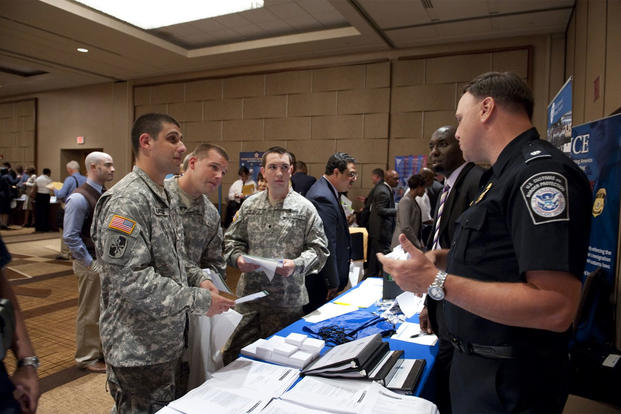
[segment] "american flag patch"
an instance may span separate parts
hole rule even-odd
[[[108,227],[111,229],[119,230],[129,235],[133,232],[136,222],[132,220],[118,215],[114,215],[111,220]]]

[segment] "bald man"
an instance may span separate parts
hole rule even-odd
[[[86,369],[92,372],[106,372],[106,367],[103,358],[103,354],[99,331],[99,300],[101,289],[95,252],[94,244],[90,235],[90,230],[95,206],[102,193],[104,184],[112,180],[115,171],[112,157],[105,153],[96,151],[88,154],[85,160],[87,171],[86,182],[75,189],[67,199],[63,229],[63,238],[73,258],[73,268],[78,280],[79,297],[76,324],[76,350],[75,359],[78,367]]]

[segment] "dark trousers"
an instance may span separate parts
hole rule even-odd
[[[328,290],[325,280],[318,274],[312,274],[306,276],[305,281],[306,288],[309,296],[309,303],[303,306],[303,311],[305,315],[315,310],[327,302],[326,298]]]
[[[369,237],[368,243],[368,247],[367,262],[368,263],[366,275],[368,277],[383,276],[383,269],[382,265],[377,258],[376,253],[381,253],[386,254],[391,251],[390,247],[391,241],[390,239],[385,240],[380,238]]]
[[[450,391],[453,411],[467,413],[518,413],[561,413],[568,397],[569,370],[567,352],[559,351],[546,357],[536,356],[524,356],[513,359],[499,359],[487,358],[454,350],[450,376]]]
[[[0,414],[21,414],[21,409],[19,403],[14,399],[13,394],[15,387],[11,381],[5,367],[3,362],[0,360]]]
[[[37,193],[35,199],[35,203],[34,207],[35,211],[35,231],[41,231],[46,232],[50,230],[49,223],[50,199],[50,194]]]

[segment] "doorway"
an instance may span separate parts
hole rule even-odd
[[[88,154],[94,151],[103,151],[102,148],[88,148],[83,149],[61,149],[60,160],[60,180],[62,183],[68,175],[66,169],[66,165],[69,161],[74,160],[80,163],[80,173],[86,176],[87,174],[87,170],[85,164],[85,159]]]

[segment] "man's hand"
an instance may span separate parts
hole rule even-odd
[[[259,268],[260,266],[255,264],[249,263],[245,261],[242,255],[240,255],[237,260],[237,266],[240,271],[245,272],[251,272]]]
[[[419,320],[420,330],[425,333],[429,334],[433,333],[431,327],[428,314],[428,310],[426,306],[424,306],[419,315]]]
[[[326,300],[330,301],[338,295],[338,287],[334,287],[336,288],[329,288],[327,292]]]
[[[203,280],[199,285],[200,288],[208,289],[212,294],[218,294],[218,290],[211,280]]]
[[[226,298],[216,293],[211,293],[211,299],[212,301],[209,310],[206,315],[209,316],[213,316],[227,311],[236,304],[234,301]]]
[[[88,265],[88,270],[98,273],[101,273],[103,269],[103,265],[96,260],[93,260],[89,266]]]
[[[34,413],[37,408],[38,400],[40,395],[39,386],[39,381],[36,370],[31,366],[24,366],[17,368],[11,379],[15,386],[14,396],[20,405],[22,413]]]
[[[433,281],[438,270],[428,258],[410,242],[404,234],[400,234],[399,239],[404,250],[410,254],[411,258],[407,260],[396,260],[387,258],[381,253],[377,254],[378,259],[383,265],[383,270],[392,276],[395,281],[403,290],[412,292],[419,295],[427,292],[428,287]]]
[[[276,268],[276,273],[284,277],[288,277],[294,272],[295,268],[295,264],[292,260],[288,259],[284,259],[283,262],[283,266],[281,267]]]

